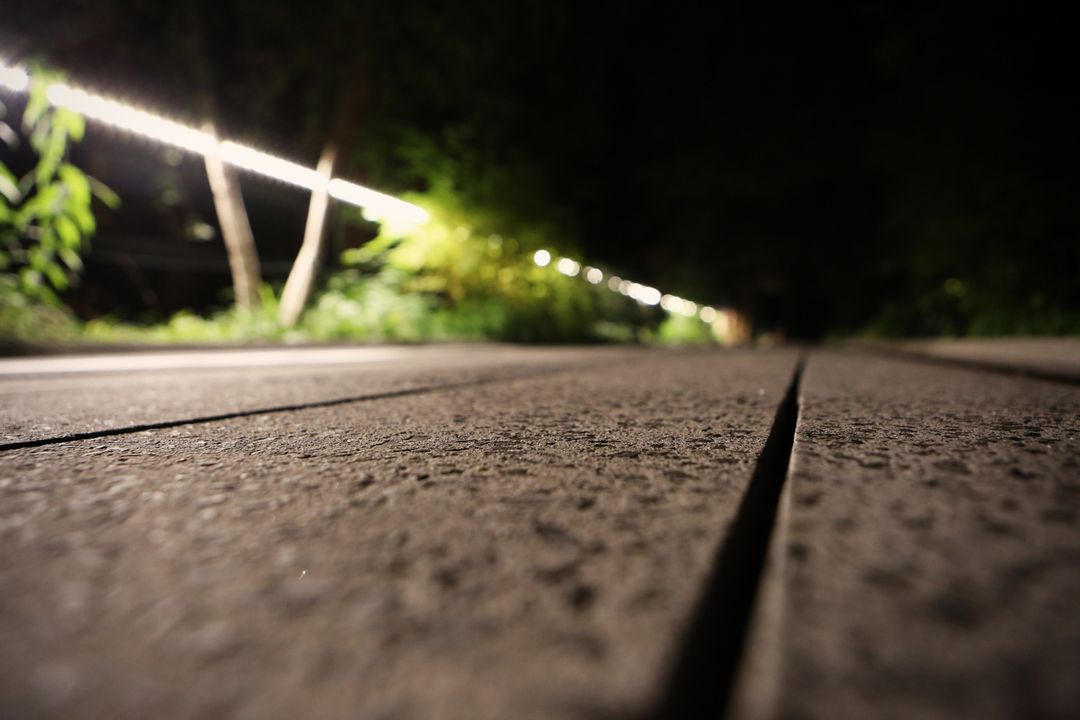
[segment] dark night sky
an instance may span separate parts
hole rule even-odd
[[[627,3],[585,3],[568,0],[478,0],[352,3],[288,4],[237,0],[167,8],[151,2],[56,2],[20,3],[0,40],[21,55],[41,54],[89,85],[130,92],[182,116],[200,76],[191,62],[190,18],[201,24],[218,102],[231,130],[291,157],[315,159],[343,82],[364,82],[369,97],[351,173],[393,190],[416,187],[417,177],[403,170],[403,139],[416,132],[458,161],[461,182],[514,217],[558,216],[587,259],[623,267],[641,280],[713,303],[732,303],[753,311],[760,325],[811,338],[885,319],[897,333],[971,329],[969,317],[988,317],[986,328],[1037,329],[1039,318],[1078,317],[1080,253],[1076,129],[1080,120],[1070,61],[1075,41],[1064,18],[1017,3],[966,5],[893,2],[674,4],[636,8]],[[517,192],[491,193],[491,167]]]

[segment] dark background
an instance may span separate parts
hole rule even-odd
[[[896,335],[1080,332],[1080,193],[1074,27],[1048,6],[888,2],[628,4],[545,0],[285,3],[227,0],[211,3],[40,0],[7,8],[1,38],[5,60],[40,58],[84,84],[194,123],[209,96],[228,135],[313,166],[345,89],[357,89],[362,101],[344,174],[389,191],[422,190],[439,177],[449,178],[469,201],[523,223],[543,222],[556,230],[551,244],[671,292],[749,312],[756,328],[806,338],[871,330]],[[195,228],[214,219],[200,161],[170,156],[152,145],[93,129],[75,157],[122,196],[124,208],[103,222],[84,282],[72,300],[80,312],[161,316],[187,305],[204,309],[219,301],[229,280],[219,239],[195,240]],[[280,280],[299,244],[306,204],[302,194],[245,177],[244,189],[267,277]]]

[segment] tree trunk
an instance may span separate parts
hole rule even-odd
[[[215,152],[205,156],[204,161],[219,223],[226,249],[233,283],[235,301],[238,307],[249,311],[260,306],[261,271],[252,232],[235,169],[225,164]],[[179,48],[186,57],[186,67],[204,119],[201,128],[218,140],[216,89],[214,67],[209,50],[216,45],[207,42],[208,17],[202,15],[195,3],[178,3],[173,5],[173,19],[183,31],[176,34]]]
[[[216,153],[205,155],[205,165],[222,234],[226,248],[233,283],[236,304],[242,309],[250,310],[260,307],[259,291],[261,280],[259,261],[250,225],[235,170],[224,163]],[[203,130],[217,137],[216,129],[212,120],[203,123]]]
[[[278,313],[278,321],[284,328],[293,327],[299,320],[313,288],[318,267],[323,251],[323,240],[329,201],[328,191],[325,186],[312,192],[302,246],[292,267],[284,287]],[[324,149],[317,167],[319,173],[328,181],[332,176],[338,153],[335,145],[329,143]]]
[[[329,180],[339,159],[347,157],[353,145],[359,124],[363,123],[370,102],[371,88],[370,60],[366,40],[371,23],[373,0],[361,0],[353,6],[355,21],[348,46],[349,60],[341,77],[341,85],[334,114],[328,130],[329,139],[324,146],[317,170]],[[329,199],[325,189],[312,193],[303,241],[284,288],[278,315],[279,323],[285,327],[293,327],[299,319],[314,287],[317,272],[325,243],[325,229]],[[329,28],[331,37],[336,28]]]

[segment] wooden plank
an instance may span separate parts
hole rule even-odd
[[[7,359],[0,362],[0,444],[41,440],[72,434],[116,430],[128,427],[264,409],[511,376],[516,374],[555,370],[596,362],[629,362],[643,354],[614,349],[531,349],[502,346],[448,346],[408,347],[389,346],[187,351]]]
[[[803,382],[800,419],[774,543],[733,715],[754,718],[1075,718],[1080,708],[1080,531],[1080,387],[864,355],[821,353],[812,357]]]
[[[92,717],[543,718],[641,716],[655,704],[685,629],[755,465],[795,365],[794,352],[631,352],[628,362],[607,362],[556,374],[372,401],[5,452],[0,462],[0,717]]]

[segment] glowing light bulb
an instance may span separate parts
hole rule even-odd
[[[603,272],[597,268],[593,267],[588,267],[585,272],[585,277],[588,282],[595,285],[601,283],[603,279]]]
[[[10,66],[0,63],[0,86],[14,92],[19,93],[25,92],[29,88],[30,78],[27,72],[23,69],[18,67]]]
[[[643,304],[649,306],[654,306],[659,304],[662,296],[659,290],[653,287],[645,286],[641,290],[637,299]]]
[[[580,269],[580,264],[573,260],[565,257],[559,259],[556,265],[556,269],[561,273],[567,276],[572,277],[576,276]]]
[[[665,295],[661,300],[661,305],[664,310],[674,314],[681,313],[684,302],[680,297],[669,295]]]
[[[546,250],[542,249],[534,252],[533,260],[536,265],[540,267],[545,267],[550,264],[552,258],[550,253]]]
[[[709,306],[705,306],[700,309],[698,314],[701,321],[707,323],[713,323],[717,317],[717,311],[713,308]]]
[[[730,330],[732,313],[729,311],[719,311],[713,325],[714,333],[722,337],[726,336]]]

